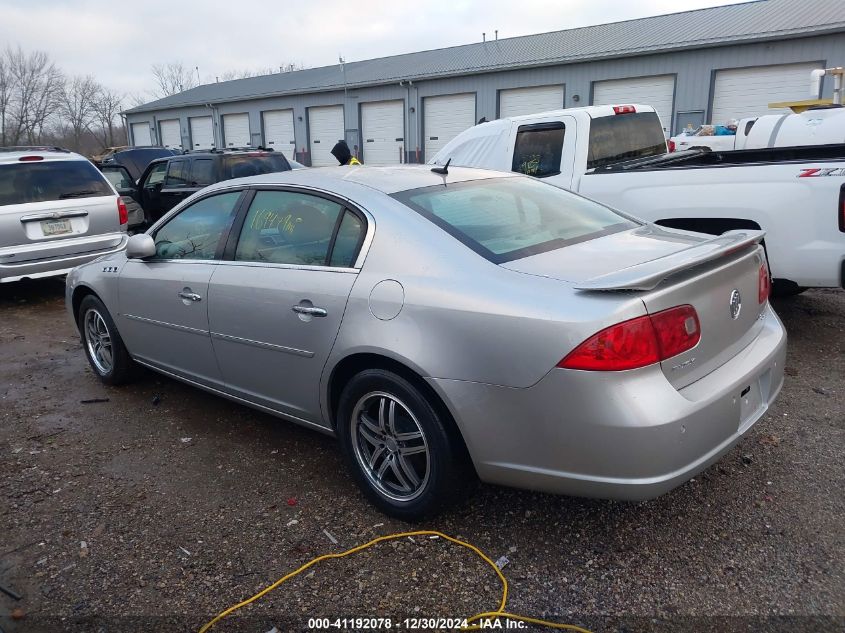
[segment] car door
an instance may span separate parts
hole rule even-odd
[[[163,215],[165,210],[162,205],[161,192],[167,169],[167,160],[151,164],[147,169],[146,173],[141,177],[139,188],[140,203],[147,215],[149,221],[155,221]]]
[[[179,158],[168,161],[167,172],[159,195],[163,214],[177,205],[189,196],[199,190],[199,187],[193,186],[190,180],[190,176],[191,162],[189,158]]]
[[[357,276],[356,259],[368,226],[362,212],[348,208],[339,200],[305,191],[258,190],[242,211],[227,248],[226,258],[214,269],[209,290],[209,321],[213,344],[227,387],[236,395],[309,422],[320,424],[319,384],[322,371],[338,332],[351,288]]]
[[[156,255],[146,259],[129,259],[121,270],[119,282],[119,329],[128,349],[138,359],[156,367],[210,386],[221,386],[221,377],[210,339],[208,320],[208,285],[235,217],[242,191],[236,190],[213,194],[200,199],[179,212],[152,233],[156,246]]]

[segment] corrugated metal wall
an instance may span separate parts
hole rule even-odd
[[[393,99],[404,99],[407,125],[406,150],[410,162],[416,159],[418,149],[422,160],[422,127],[424,98],[428,96],[472,92],[476,94],[476,118],[496,119],[498,112],[498,90],[539,85],[564,84],[566,107],[586,106],[591,104],[593,82],[608,79],[673,74],[677,77],[674,111],[704,110],[709,115],[712,102],[712,87],[715,71],[720,69],[802,62],[817,62],[828,67],[845,65],[845,34],[831,34],[790,40],[726,46],[627,58],[422,81],[402,85],[398,83],[352,90],[319,93],[236,102],[204,107],[183,108],[127,115],[128,123],[150,121],[154,143],[159,143],[157,121],[179,117],[181,123],[183,147],[190,147],[188,117],[214,115],[216,144],[221,144],[221,114],[249,112],[252,143],[258,146],[263,140],[261,111],[293,108],[298,157],[307,163],[308,135],[306,110],[309,106],[344,104],[346,130],[360,130],[360,103]],[[829,80],[824,82],[823,96],[830,97],[832,86]]]

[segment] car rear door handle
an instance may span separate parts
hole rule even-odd
[[[187,289],[179,292],[178,295],[181,299],[194,302],[198,302],[202,300],[202,296]]]
[[[323,308],[311,306],[299,305],[294,305],[292,308],[293,311],[299,314],[307,315],[315,317],[327,317],[327,311]]]

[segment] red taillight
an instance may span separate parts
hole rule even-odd
[[[128,210],[122,198],[118,197],[117,201],[117,205],[119,217],[119,221],[120,225],[128,224]]]
[[[617,106],[613,106],[614,113],[618,115],[621,114],[636,113],[636,108],[632,105],[621,105]]]
[[[19,158],[19,161],[24,162],[42,161],[45,158],[42,156],[31,155],[33,156],[24,156]]]
[[[701,338],[698,316],[691,305],[683,305],[656,313],[635,318],[609,327],[597,333],[579,345],[556,366],[563,368],[594,371],[618,371],[638,368],[660,362],[695,347]]]
[[[759,269],[758,278],[758,303],[763,304],[770,297],[771,282],[767,266],[764,262]]]
[[[675,142],[670,139],[667,142],[668,153],[669,152],[673,152],[676,150],[676,146]]]

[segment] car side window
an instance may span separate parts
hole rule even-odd
[[[330,261],[330,266],[343,267],[352,267],[358,252],[365,233],[365,226],[362,220],[355,214],[348,210],[345,212],[338,231],[332,251]]]
[[[156,231],[154,237],[156,253],[152,259],[175,259],[208,260],[214,259],[220,242],[234,218],[236,206],[242,192],[236,191],[206,197],[185,208]]]
[[[164,184],[165,187],[183,187],[188,184],[186,171],[188,161],[184,160],[174,160],[169,162],[167,173]]]
[[[165,161],[154,166],[150,172],[144,184],[144,188],[151,189],[156,185],[163,182],[167,168],[167,164]]]
[[[563,123],[557,122],[552,123],[527,126],[520,126],[517,133],[512,164],[512,171],[540,178],[560,174],[561,162],[565,129]]]
[[[191,184],[195,186],[203,186],[211,184],[215,182],[214,177],[214,161],[211,159],[194,159],[191,168]]]
[[[343,208],[341,204],[319,197],[295,192],[279,191],[257,191],[245,219],[236,250],[235,261],[243,261],[305,265],[326,265],[331,240],[338,217]]]

